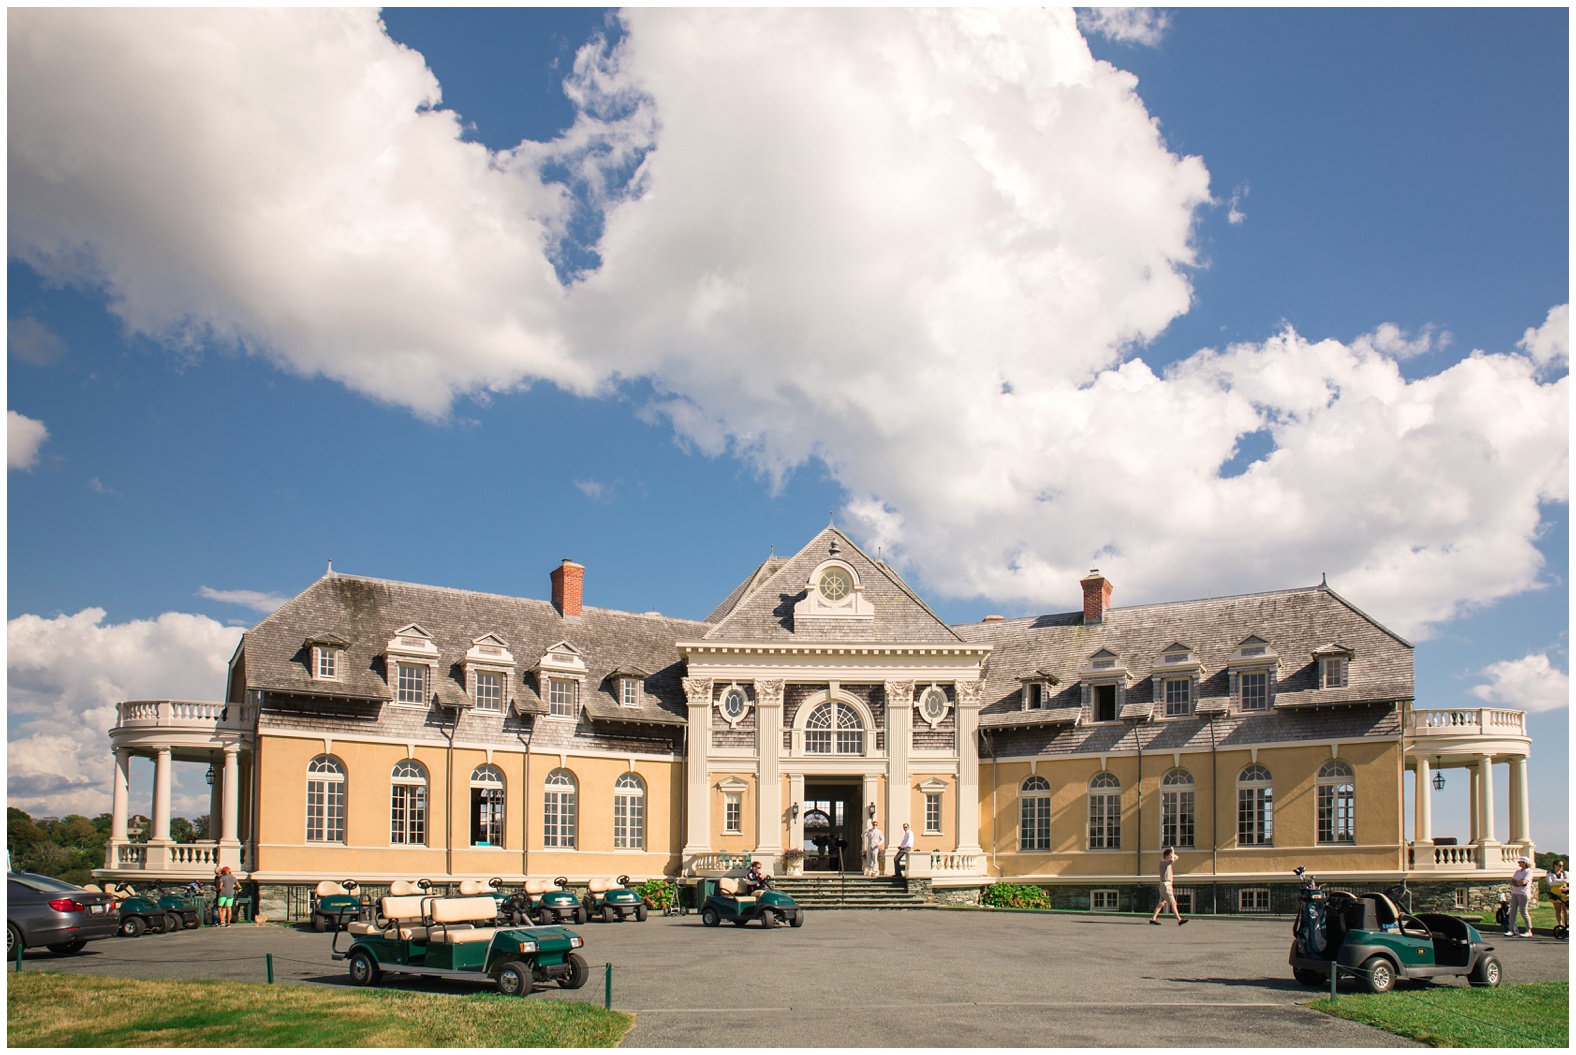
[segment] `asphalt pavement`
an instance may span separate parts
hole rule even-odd
[[[1287,920],[1196,918],[1186,926],[1147,926],[1146,917],[933,910],[810,912],[804,928],[702,927],[696,915],[580,926],[592,971],[586,988],[572,992],[549,986],[530,998],[604,1001],[605,963],[612,963],[612,1005],[637,1015],[625,1047],[1390,1047],[1418,1045],[1375,1029],[1327,1017],[1298,1005],[1320,995],[1292,981],[1286,961],[1291,929]],[[277,983],[348,985],[344,963],[329,957],[330,936],[270,923],[97,941],[75,957],[29,951],[23,967],[149,978],[209,978],[265,982],[269,953]],[[1551,938],[1511,939],[1488,936],[1502,960],[1507,984],[1569,978],[1568,944]],[[385,984],[440,992],[473,993],[481,987],[454,981],[385,977]]]

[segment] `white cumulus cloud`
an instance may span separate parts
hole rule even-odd
[[[8,431],[7,454],[8,469],[30,470],[36,465],[42,445],[48,440],[48,430],[42,422],[27,417],[9,408],[7,414]]]
[[[1546,653],[1532,653],[1520,659],[1497,662],[1487,667],[1480,673],[1489,679],[1488,684],[1474,686],[1471,691],[1479,698],[1490,704],[1507,708],[1536,712],[1558,710],[1568,707],[1570,702],[1570,682],[1568,673],[1553,667]]]
[[[277,610],[290,598],[272,593],[244,589],[230,590],[216,590],[205,585],[200,587],[197,595],[204,598],[248,608],[267,614]]]
[[[1096,564],[1116,581],[1118,603],[1318,582],[1319,574],[1401,632],[1416,636],[1474,606],[1539,585],[1543,505],[1568,500],[1566,309],[1559,307],[1515,349],[1476,353],[1409,380],[1399,362],[1444,345],[1447,335],[1384,324],[1348,343],[1288,331],[1246,344],[1202,351],[1157,373],[1135,354],[1190,306],[1194,223],[1212,199],[1204,160],[1172,153],[1126,72],[1092,58],[1072,12],[1031,10],[629,10],[620,43],[585,46],[565,87],[581,112],[562,139],[492,154],[462,138],[431,73],[366,11],[15,10],[9,20],[11,251],[54,278],[102,284],[130,329],[176,343],[214,336],[434,417],[457,397],[542,381],[593,394],[642,377],[659,393],[643,414],[667,419],[682,441],[707,454],[733,453],[775,480],[818,458],[846,490],[852,525],[929,589],[1033,610],[1077,605],[1077,577]],[[602,223],[594,265],[562,284],[554,270],[585,211]],[[1250,435],[1270,438],[1270,450],[1241,473],[1221,474]],[[568,170],[573,193],[543,173]]]
[[[1170,15],[1162,10],[1145,7],[1114,7],[1110,8],[1087,8],[1078,10],[1078,24],[1085,32],[1100,35],[1117,42],[1155,47],[1159,45],[1170,22]]]
[[[198,615],[166,613],[155,619],[106,624],[104,609],[87,608],[75,614],[45,618],[27,613],[7,622],[8,704],[8,803],[31,813],[61,815],[71,811],[93,816],[108,810],[112,759],[108,737],[118,700],[157,698],[222,700],[228,663],[242,632]]]

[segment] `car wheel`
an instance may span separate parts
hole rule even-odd
[[[26,949],[26,944],[19,931],[15,926],[8,923],[8,939],[7,954],[10,959],[14,958],[18,949]]]
[[[1502,976],[1501,964],[1495,956],[1485,954],[1481,956],[1469,975],[1468,980],[1472,986],[1483,987],[1496,987],[1500,985]]]
[[[587,908],[582,904],[575,909],[574,919],[578,925],[585,925],[589,917]]]
[[[1370,993],[1381,994],[1387,993],[1393,989],[1396,981],[1395,968],[1386,957],[1375,955],[1364,962],[1360,967],[1362,984]]]
[[[802,927],[804,920],[804,914],[802,910],[800,911],[796,911],[790,922],[790,926],[794,928]]]
[[[326,932],[328,925],[327,919],[321,915],[313,914],[311,921],[312,929],[316,932],[321,933]]]
[[[704,926],[711,927],[717,927],[720,923],[720,916],[714,908],[707,907],[702,912],[702,922]]]
[[[511,961],[500,967],[496,982],[499,993],[508,996],[524,996],[532,991],[532,969],[521,961]]]
[[[1327,984],[1327,974],[1310,969],[1302,968],[1293,968],[1293,974],[1296,981],[1302,985],[1314,987],[1321,987]]]
[[[136,937],[144,933],[147,929],[147,922],[140,916],[127,916],[122,919],[121,923],[120,932],[123,936]]]
[[[637,922],[643,922],[647,920],[648,916],[648,911],[645,905],[641,904],[636,907],[635,912],[635,918]]]
[[[372,955],[364,950],[359,950],[351,954],[349,961],[349,976],[352,984],[359,986],[371,986],[377,984],[381,975],[381,971]]]
[[[761,923],[764,929],[775,929],[778,925],[778,919],[776,913],[770,909],[762,910],[761,917]]]
[[[559,984],[563,989],[579,989],[585,985],[589,976],[589,970],[586,960],[578,953],[568,953],[566,960],[571,969],[569,974],[560,977]]]
[[[54,953],[63,955],[72,954],[79,952],[86,947],[87,939],[79,939],[69,942],[49,945],[48,948]]]

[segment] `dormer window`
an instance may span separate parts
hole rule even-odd
[[[422,705],[427,704],[427,676],[429,668],[424,665],[408,663],[397,663],[396,701],[403,704]]]
[[[625,677],[620,682],[620,701],[623,706],[630,707],[639,707],[641,688],[641,684],[638,679]]]
[[[1160,707],[1160,715],[1169,718],[1188,717],[1194,715],[1198,692],[1198,684],[1203,668],[1191,647],[1177,640],[1162,650],[1152,673],[1155,701]]]
[[[855,566],[841,556],[841,548],[833,544],[828,557],[814,568],[803,582],[804,596],[794,604],[793,620],[796,629],[817,624],[825,626],[848,626],[848,620],[870,620],[874,618],[874,607],[865,594],[865,586]]]
[[[340,667],[340,650],[326,645],[318,645],[313,648],[313,660],[314,678],[321,680],[338,680]]]
[[[1079,670],[1082,686],[1085,712],[1093,722],[1113,722],[1118,720],[1124,700],[1129,671],[1117,655],[1103,647],[1087,659]]]
[[[549,646],[534,669],[539,694],[546,701],[549,717],[576,718],[579,712],[580,689],[587,676],[587,666],[579,650],[565,639]]]
[[[553,717],[568,718],[576,717],[577,710],[578,682],[570,678],[548,677],[548,701],[549,715]]]
[[[1036,670],[1020,676],[1022,706],[1024,710],[1044,710],[1052,707],[1053,688],[1059,681],[1055,675],[1043,670]]]
[[[1240,712],[1260,712],[1272,710],[1280,657],[1267,640],[1251,634],[1239,644],[1228,661],[1231,691]]]
[[[439,655],[438,647],[430,634],[417,624],[408,624],[398,630],[385,647],[389,677],[393,684],[395,702],[404,705],[425,707],[430,703]]]
[[[465,668],[474,706],[481,713],[502,714],[508,702],[508,689],[513,681],[515,659],[505,641],[496,634],[490,633],[474,639],[465,657]]]
[[[845,567],[833,566],[825,569],[819,577],[817,588],[823,600],[830,604],[840,604],[853,593],[854,584],[850,573]]]
[[[475,703],[478,711],[501,713],[503,709],[503,676],[496,671],[478,670],[473,674]]]
[[[1185,717],[1191,714],[1193,701],[1192,686],[1192,679],[1188,677],[1162,678],[1164,705],[1164,713],[1166,717]]]
[[[1313,654],[1319,665],[1319,687],[1325,689],[1346,688],[1349,684],[1349,667],[1354,654],[1351,648],[1338,643],[1332,643],[1316,649]]]

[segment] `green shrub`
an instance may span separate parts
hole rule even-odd
[[[1044,888],[1037,886],[1006,883],[994,883],[983,890],[982,899],[983,904],[997,907],[1047,909],[1052,907],[1050,896]]]
[[[659,911],[664,910],[673,903],[674,891],[672,884],[667,880],[654,878],[646,881],[635,888],[651,907]]]

